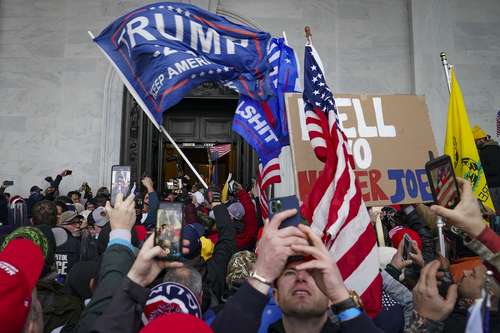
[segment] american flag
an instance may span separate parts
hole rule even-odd
[[[216,160],[222,157],[227,154],[231,151],[231,144],[220,144],[222,145],[218,145],[210,147],[209,146],[210,156],[212,161]]]
[[[267,193],[263,186],[263,168],[262,163],[259,163],[259,168],[257,176],[257,186],[258,192],[259,202],[261,209],[261,215],[263,219],[267,219],[269,216],[269,210]]]
[[[312,147],[317,158],[325,163],[323,171],[309,194],[304,200],[302,211],[303,216],[310,221],[312,229],[321,236],[331,255],[336,261],[347,288],[355,290],[361,296],[368,314],[374,316],[381,310],[382,280],[379,272],[378,253],[376,238],[367,210],[361,196],[361,192],[354,175],[352,157],[348,152],[347,140],[339,126],[337,110],[332,92],[327,86],[321,61],[314,47],[306,43],[304,61],[304,91],[303,95],[306,117],[306,122]]]

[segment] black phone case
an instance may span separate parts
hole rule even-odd
[[[297,226],[301,223],[301,219],[299,203],[298,198],[294,195],[291,196],[274,198],[269,201],[269,218],[271,219],[275,214],[288,209],[297,209],[297,214],[285,220],[280,224],[279,228],[284,228],[290,226]],[[279,208],[273,210],[273,209],[279,202]]]
[[[431,170],[444,165],[449,164],[454,183],[457,196],[457,200],[456,204],[452,206],[446,208],[454,208],[460,200],[460,191],[458,185],[451,161],[450,157],[447,155],[443,155],[439,157],[426,163],[425,168],[431,190],[433,197],[434,203],[439,204],[437,198],[436,190],[434,186]]]

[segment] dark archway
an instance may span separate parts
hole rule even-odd
[[[257,168],[257,158],[254,150],[235,133],[231,129],[232,120],[238,101],[238,94],[227,88],[212,82],[206,82],[193,90],[178,104],[166,112],[164,118],[164,126],[201,174],[206,175],[208,160],[207,147],[215,144],[228,143],[232,144],[232,153],[220,161],[219,172],[219,184],[228,172],[232,172],[236,179],[245,185],[250,182],[250,178],[256,174]],[[189,169],[177,155],[172,146],[154,126],[135,101],[128,91],[124,88],[120,158],[120,164],[131,165],[132,169],[132,179],[138,181],[143,174],[148,174],[153,178],[160,192],[166,188],[166,181],[177,174],[184,172],[190,174]]]

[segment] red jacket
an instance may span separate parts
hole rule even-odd
[[[246,191],[242,189],[236,194],[245,211],[245,214],[243,218],[244,228],[242,232],[236,235],[236,242],[238,251],[244,250],[253,247],[257,233],[258,229],[258,224],[256,216],[255,207],[252,200],[250,196]]]

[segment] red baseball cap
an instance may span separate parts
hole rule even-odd
[[[20,332],[23,328],[30,309],[32,291],[36,284],[40,276],[44,263],[44,257],[41,249],[30,240],[24,239],[13,239],[0,254],[0,320],[3,332]]]
[[[172,332],[195,333],[213,333],[212,329],[203,321],[191,315],[182,313],[171,313],[173,314],[163,315],[158,317],[147,324],[139,333],[163,333],[167,330]]]
[[[419,248],[421,252],[422,250],[422,241],[419,235],[413,230],[412,229],[399,226],[395,227],[389,231],[389,236],[391,240],[392,244],[394,248],[398,248],[399,244],[403,238],[406,233],[413,240],[417,242],[418,249]]]

